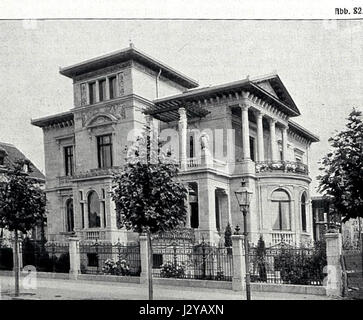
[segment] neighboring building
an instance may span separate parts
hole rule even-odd
[[[267,243],[311,241],[313,236],[313,223],[309,187],[311,180],[308,174],[309,151],[311,143],[319,141],[316,136],[290,119],[301,114],[277,74],[253,79],[246,79],[221,85],[199,88],[197,82],[136,49],[131,44],[129,48],[61,69],[59,73],[72,79],[74,91],[74,107],[69,111],[39,119],[32,120],[32,124],[43,128],[48,208],[48,239],[63,240],[75,232],[81,239],[93,240],[124,241],[135,239],[133,233],[117,229],[115,207],[109,195],[112,184],[112,172],[124,164],[125,149],[130,143],[127,138],[131,129],[142,129],[148,122],[155,130],[176,129],[180,140],[179,156],[182,181],[189,187],[189,198],[187,226],[194,229],[197,237],[203,236],[206,240],[219,241],[228,222],[233,226],[242,226],[242,217],[234,194],[243,177],[254,192],[250,210],[248,227],[252,241],[256,243],[261,233]]]
[[[8,169],[13,167],[16,160],[28,160],[28,165],[25,165],[24,170],[26,172],[30,171],[30,177],[34,179],[37,183],[39,187],[44,189],[45,181],[45,176],[18,148],[11,144],[0,142],[0,182],[2,176],[6,173]],[[33,233],[33,238],[40,238],[40,232],[41,226],[34,228]],[[8,232],[4,229],[0,228],[0,239],[8,236]]]
[[[327,197],[320,196],[312,197],[312,205],[314,228],[314,240],[318,241],[323,239],[324,235],[329,228],[334,227],[339,228],[342,234],[343,243],[346,244],[350,243],[355,244],[361,240],[360,235],[362,231],[363,220],[362,218],[352,219],[344,223],[341,223],[341,217],[337,215],[333,214],[331,206],[331,198]]]

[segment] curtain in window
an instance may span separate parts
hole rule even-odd
[[[98,196],[96,192],[93,191],[89,194],[88,199],[88,210],[89,224],[89,228],[97,228],[101,227],[100,220],[100,202]]]
[[[271,209],[272,215],[272,226],[273,230],[291,230],[290,204],[290,199],[288,194],[283,190],[276,190],[272,195]]]
[[[290,217],[290,209],[289,211],[290,203],[288,202],[280,202],[280,206],[281,222],[281,230],[291,230]]]
[[[279,202],[273,202],[271,203],[272,221],[272,229],[275,230],[280,230],[280,215],[279,210],[280,212],[279,206]]]

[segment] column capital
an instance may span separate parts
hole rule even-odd
[[[239,104],[240,107],[242,111],[244,110],[248,110],[249,108],[249,106],[245,104]]]
[[[180,116],[180,118],[186,118],[187,114],[186,116],[186,111],[185,107],[180,107],[178,110],[178,112]]]
[[[257,119],[258,118],[264,118],[262,117],[266,114],[260,110],[255,110],[254,113]]]
[[[277,122],[277,120],[273,118],[269,118],[268,121],[270,125],[275,125]]]

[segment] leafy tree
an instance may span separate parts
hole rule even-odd
[[[178,179],[178,167],[172,159],[161,151],[161,147],[155,140],[150,138],[150,132],[147,128],[130,149],[124,169],[120,174],[116,175],[114,180],[115,186],[112,197],[116,205],[116,210],[118,227],[124,227],[128,230],[132,230],[139,233],[146,232],[148,236],[149,250],[149,298],[152,299],[152,281],[151,272],[152,258],[151,235],[162,232],[169,231],[184,224],[186,217],[185,201],[187,197],[187,189]]]
[[[333,137],[329,139],[333,150],[326,155],[321,161],[323,174],[318,177],[319,181],[319,191],[330,197],[334,213],[342,216],[344,222],[352,218],[363,217],[363,129],[362,112],[353,109],[348,118],[348,122],[345,129],[338,133]]]
[[[18,239],[18,231],[25,233],[30,230],[44,218],[45,212],[45,193],[36,185],[36,181],[29,176],[31,169],[27,160],[17,160],[12,167],[7,170],[4,181],[0,185],[0,228],[6,228],[10,231],[14,231],[15,249],[15,259],[14,263],[15,269],[15,295],[19,295],[19,282]],[[26,174],[23,169],[26,164],[30,170]]]

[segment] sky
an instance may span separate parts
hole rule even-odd
[[[127,47],[130,41],[140,50],[198,81],[201,87],[243,79],[248,75],[252,77],[277,72],[301,112],[301,116],[292,119],[320,137],[320,142],[311,145],[310,166],[312,182],[312,195],[316,194],[317,182],[315,178],[319,173],[319,161],[329,150],[328,138],[337,130],[343,129],[348,115],[354,106],[363,112],[363,21],[294,20],[290,21],[246,20],[234,21],[190,20],[186,21],[160,20],[23,20],[11,21],[1,20],[0,25],[0,113],[0,141],[14,144],[44,172],[43,134],[41,129],[30,124],[31,119],[66,111],[73,107],[72,80],[59,74],[59,67],[64,67],[100,55]]]

